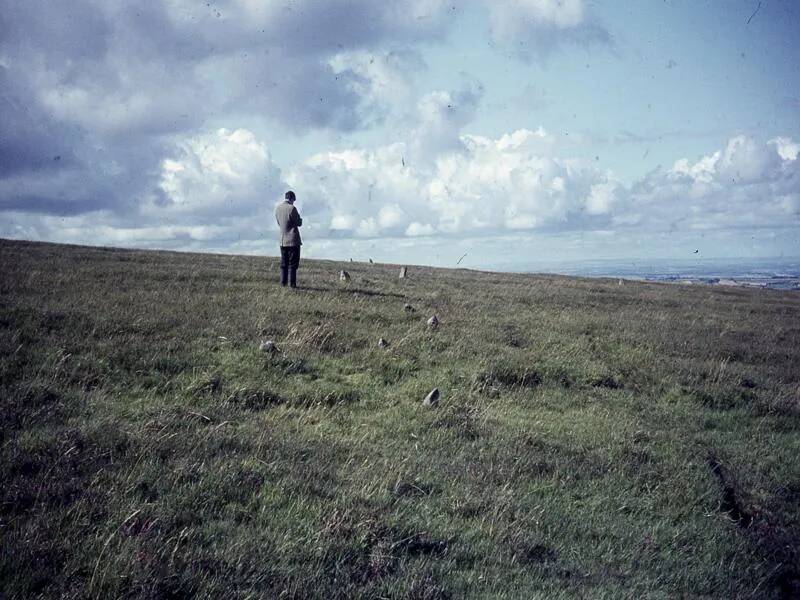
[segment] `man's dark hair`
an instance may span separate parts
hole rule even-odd
[[[294,201],[296,199],[295,194],[293,191],[290,190],[285,193],[285,199]]]

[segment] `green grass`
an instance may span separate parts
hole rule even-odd
[[[0,251],[0,386],[2,417],[0,467],[0,597],[560,598],[756,598],[791,598],[800,593],[800,465],[800,294],[783,292],[416,268],[402,281],[395,266],[304,260],[297,292],[278,287],[276,259],[132,251],[1,241]],[[274,339],[281,351],[270,357],[257,349],[261,340]],[[434,386],[443,394],[435,409],[420,403]],[[435,312],[442,324],[433,332],[424,323]],[[341,267],[352,273],[349,285],[337,281]]]

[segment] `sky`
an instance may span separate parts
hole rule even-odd
[[[526,264],[586,260],[799,257],[800,247],[800,5],[792,0],[650,0],[638,2],[571,0],[226,0],[222,1],[168,0],[134,3],[123,0],[0,0],[0,237],[96,245],[269,255],[279,254],[273,209],[288,188],[297,192],[306,257],[450,266],[524,269]]]

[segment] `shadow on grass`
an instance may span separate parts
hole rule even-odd
[[[323,287],[307,286],[301,285],[294,291],[299,292],[309,291],[312,292],[328,292],[347,295],[352,294],[358,295],[358,294],[371,297],[391,297],[401,299],[406,299],[406,296],[402,294],[390,292],[383,292],[361,288],[347,287],[340,287],[342,288],[333,287],[327,288]]]
[[[761,555],[776,565],[768,580],[771,587],[778,593],[780,599],[800,598],[800,571],[798,567],[800,555],[800,531],[797,526],[783,524],[771,518],[768,511],[760,511],[757,507],[749,508],[741,497],[740,486],[734,474],[717,456],[714,452],[708,451],[706,458],[706,462],[719,484],[721,493],[719,511],[728,515],[733,522],[753,539]]]

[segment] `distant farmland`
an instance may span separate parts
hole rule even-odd
[[[0,383],[2,426],[0,537],[1,597],[452,598],[799,597],[800,529],[800,293],[768,290],[691,286],[410,267],[407,279],[397,279],[399,266],[307,261],[300,267],[300,291],[279,288],[276,259],[107,249],[0,241]],[[426,408],[421,401],[435,387],[441,392],[438,404]],[[275,341],[275,353],[258,349],[264,340]],[[441,323],[435,330],[425,324],[434,313]],[[347,269],[352,280],[340,283],[339,270]]]

